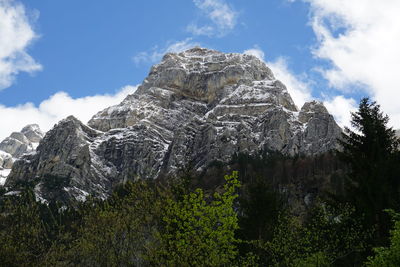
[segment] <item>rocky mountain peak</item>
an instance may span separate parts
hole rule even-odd
[[[134,125],[145,119],[161,125],[163,120],[177,122],[167,124],[177,128],[195,115],[203,116],[215,107],[219,111],[221,105],[230,105],[234,104],[249,105],[257,104],[264,105],[268,103],[282,106],[290,111],[298,111],[284,84],[274,78],[272,72],[265,64],[256,57],[250,55],[233,53],[224,53],[208,49],[196,47],[180,53],[169,53],[164,56],[162,62],[152,67],[149,75],[135,93],[127,97],[121,104],[111,107],[96,114],[89,122],[89,126],[102,131],[107,131],[113,128],[122,128]]]
[[[183,52],[166,54],[160,63],[151,68],[149,75],[135,93],[125,98],[120,104],[107,108],[93,116],[87,126],[73,117],[69,117],[57,124],[42,140],[36,154],[26,155],[16,162],[5,186],[11,187],[21,179],[34,180],[43,177],[60,177],[60,190],[70,197],[77,199],[90,193],[102,197],[107,197],[114,185],[130,179],[153,179],[164,175],[175,175],[179,169],[190,168],[197,171],[203,170],[214,161],[228,162],[236,153],[256,153],[262,150],[272,150],[291,155],[301,154],[312,155],[325,152],[336,147],[341,130],[322,103],[314,101],[306,103],[299,112],[284,84],[276,79],[269,68],[261,61],[254,56],[221,52],[197,47]],[[41,197],[52,195],[40,181],[36,191]]]
[[[44,133],[41,130],[38,124],[29,124],[22,129],[21,132],[23,134],[27,137],[29,141],[35,143],[39,143],[42,138],[44,137]]]
[[[299,120],[304,123],[308,122],[310,118],[314,117],[316,113],[317,114],[322,115],[324,114],[328,116],[329,116],[329,113],[325,106],[324,106],[322,102],[314,100],[313,101],[307,102],[304,104],[300,111],[299,116]]]
[[[169,53],[164,56],[161,63],[152,67],[149,75],[145,80],[143,84],[138,90],[138,94],[146,93],[149,88],[156,87],[165,88],[190,98],[210,103],[225,96],[230,92],[222,88],[228,89],[227,86],[241,83],[245,84],[266,79],[274,81],[274,77],[270,69],[262,62],[254,56],[232,53],[227,54],[212,50],[197,47],[180,53]]]
[[[34,152],[40,141],[43,138],[44,134],[36,124],[26,125],[20,132],[14,132],[8,137],[3,140],[0,144],[0,186],[4,183],[5,179],[8,175],[15,161],[23,155],[27,153],[31,153]]]

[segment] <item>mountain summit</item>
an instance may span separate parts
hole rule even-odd
[[[2,186],[11,170],[14,163],[18,158],[27,153],[33,153],[44,135],[37,124],[26,125],[20,132],[14,132],[8,137],[3,140],[0,144],[0,186]]]
[[[96,114],[86,125],[71,116],[61,121],[47,133],[34,154],[25,155],[14,164],[12,171],[6,182],[6,186],[13,186],[19,181],[37,181],[35,191],[41,198],[48,199],[54,195],[45,183],[51,177],[56,180],[63,195],[80,200],[90,193],[100,197],[107,197],[115,184],[131,179],[153,179],[165,174],[172,175],[180,169],[190,167],[199,172],[215,160],[226,162],[236,153],[243,152],[252,154],[264,149],[278,151],[290,155],[302,154],[311,155],[322,153],[337,147],[337,139],[342,131],[322,103],[314,101],[307,103],[299,110],[294,103],[284,84],[276,80],[272,72],[264,63],[254,56],[232,53],[224,53],[197,47],[180,53],[169,53],[164,56],[160,64],[153,66],[148,76],[134,94],[130,95],[118,105],[110,107]]]

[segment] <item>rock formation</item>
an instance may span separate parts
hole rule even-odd
[[[277,80],[269,68],[261,61],[253,56],[232,53],[228,54],[201,48],[194,48],[184,52],[166,54],[161,63],[152,67],[149,75],[135,93],[129,96],[121,103],[99,112],[85,125],[72,116],[63,120],[47,133],[34,154],[26,155],[16,162],[10,175],[6,182],[6,186],[12,186],[18,181],[24,179],[31,180],[38,179],[36,190],[39,195],[44,196],[49,193],[43,187],[43,177],[50,176],[66,181],[60,189],[70,197],[78,199],[90,194],[105,198],[115,184],[131,179],[154,179],[163,174],[174,174],[180,169],[189,167],[200,171],[215,159],[226,163],[236,152],[255,153],[263,149],[276,150],[289,155],[303,154],[312,155],[325,152],[337,147],[336,139],[342,131],[322,104],[315,101],[307,103],[298,111],[284,84]]]
[[[43,138],[44,134],[36,124],[26,125],[20,132],[14,132],[0,143],[0,186],[4,184],[6,178],[10,172],[13,165],[16,159],[27,153],[34,152],[40,141]]]

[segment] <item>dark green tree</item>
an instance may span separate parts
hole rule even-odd
[[[47,208],[36,201],[33,191],[28,190],[17,193],[20,195],[9,196],[1,201],[0,208],[0,266],[33,266],[38,265],[46,256],[47,251],[51,244],[49,237],[48,225],[41,219],[41,209]]]
[[[392,231],[391,229],[390,246],[388,247],[382,247],[374,248],[375,255],[373,257],[369,257],[366,265],[375,267],[386,266],[400,266],[400,214],[396,213],[395,214],[392,210],[388,212],[391,214],[394,221],[394,227]]]
[[[273,189],[272,185],[265,179],[259,178],[255,178],[253,182],[243,187],[242,193],[239,199],[240,206],[239,225],[241,229],[239,231],[241,239],[253,240],[257,239],[262,240],[267,240],[271,239],[274,227],[278,220],[279,214],[283,212],[285,208],[283,197],[280,193]]]
[[[355,206],[357,212],[364,215],[364,222],[367,227],[375,227],[376,231],[375,240],[378,246],[387,240],[390,227],[390,218],[383,210],[387,208],[392,208],[394,209],[399,207],[399,184],[400,180],[398,147],[399,143],[394,130],[388,126],[389,117],[381,112],[380,107],[376,102],[372,102],[367,98],[363,98],[360,102],[358,111],[352,114],[351,126],[355,129],[345,128],[344,132],[340,141],[343,150],[338,152],[340,159],[349,165],[350,171],[346,179],[345,200]]]
[[[67,258],[56,261],[56,266],[66,262],[72,265],[93,266],[141,266],[145,264],[148,251],[152,249],[150,244],[157,229],[157,225],[161,219],[161,209],[163,198],[161,190],[145,181],[138,181],[136,182],[129,182],[117,189],[111,197],[105,201],[93,200],[86,203],[86,207],[91,206],[90,210],[86,211],[83,217],[83,223],[78,230],[78,238],[72,241],[72,246],[64,252]]]

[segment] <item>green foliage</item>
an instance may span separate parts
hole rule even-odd
[[[380,267],[395,267],[400,266],[400,213],[395,213],[391,210],[390,212],[395,222],[394,227],[391,231],[390,243],[390,247],[382,247],[374,248],[374,256],[368,258],[367,266]]]
[[[315,253],[310,255],[305,258],[295,260],[294,259],[293,266],[304,267],[327,267],[332,265],[329,261],[326,255],[322,252],[317,252]]]
[[[368,98],[361,99],[358,111],[352,114],[352,119],[351,123],[355,131],[346,128],[341,141],[343,151],[338,152],[339,157],[350,166],[351,170],[347,178],[345,197],[347,202],[352,204],[356,209],[357,212],[365,218],[364,223],[365,227],[376,228],[376,234],[374,238],[377,244],[385,244],[391,223],[390,219],[383,210],[386,208],[398,208],[400,205],[400,193],[399,195],[400,184],[399,153],[397,149],[399,145],[399,141],[395,135],[395,131],[387,126],[389,118],[380,111],[380,106],[374,102],[370,102]]]
[[[309,212],[308,217],[305,223],[307,241],[312,247],[314,252],[321,252],[329,263],[335,266],[349,266],[360,265],[363,260],[364,254],[368,246],[368,241],[371,237],[372,233],[364,228],[353,207],[346,204],[334,207],[322,203]]]
[[[153,260],[156,265],[177,266],[217,266],[226,265],[233,262],[237,256],[236,241],[234,233],[238,228],[238,219],[233,205],[237,195],[236,190],[240,185],[238,181],[237,172],[233,172],[232,175],[225,176],[226,181],[223,192],[215,192],[209,200],[200,188],[185,195],[179,200],[169,199],[166,206],[162,219],[164,223],[163,231],[160,234],[160,243]]]
[[[237,237],[243,241],[239,243],[240,255],[245,255],[248,253],[253,253],[257,258],[259,263],[262,265],[269,264],[268,256],[263,249],[258,249],[257,243],[269,241],[273,236],[274,230],[277,225],[280,214],[284,213],[286,209],[282,196],[274,190],[271,184],[264,179],[260,178],[256,178],[242,187],[239,199],[239,210],[238,214],[239,220],[239,228],[237,232]]]
[[[69,256],[67,260],[75,265],[94,266],[119,266],[138,265],[144,262],[145,255],[147,255],[149,245],[157,229],[157,225],[160,220],[160,216],[161,204],[163,200],[162,192],[156,187],[144,181],[140,181],[135,183],[129,182],[115,192],[111,198],[103,202],[93,200],[86,203],[86,209],[83,215],[83,222],[78,229],[78,238],[74,240],[71,247],[67,252]]]
[[[32,191],[24,191],[19,197],[13,196],[2,201],[0,216],[0,261],[3,266],[31,266],[36,265],[46,257],[46,253],[51,244],[48,238],[48,226],[40,219],[41,209],[47,208],[36,201]]]
[[[129,182],[115,189],[113,195],[106,200],[101,200],[89,198],[86,202],[70,207],[49,203],[48,205],[37,203],[31,190],[22,191],[20,196],[3,196],[0,202],[0,265],[13,266],[144,266],[152,265],[181,266],[195,265],[212,266],[239,264],[243,266],[253,266],[257,258],[250,253],[243,257],[238,257],[236,245],[238,241],[234,234],[238,227],[238,221],[234,206],[239,186],[237,175],[235,171],[232,175],[225,177],[226,182],[222,189],[212,194],[205,194],[202,189],[190,190],[188,179],[181,179],[177,184],[165,186],[145,181]],[[57,188],[61,185],[59,179],[53,179]]]
[[[265,179],[255,178],[253,181],[244,186],[239,199],[240,206],[239,221],[240,228],[239,233],[241,238],[247,240],[253,240],[255,239],[266,240],[270,239],[274,228],[280,213],[284,212],[286,208],[283,199],[282,195],[275,191],[270,183],[268,183]]]
[[[302,222],[300,218],[286,213],[280,215],[277,226],[275,227],[272,239],[268,240],[255,240],[248,242],[253,246],[252,250],[257,251],[260,256],[260,264],[266,266],[356,266],[362,263],[363,259],[360,253],[364,251],[365,241],[368,237],[358,221],[354,217],[354,211],[348,207],[343,207],[339,210],[322,204],[315,207],[306,220]]]

